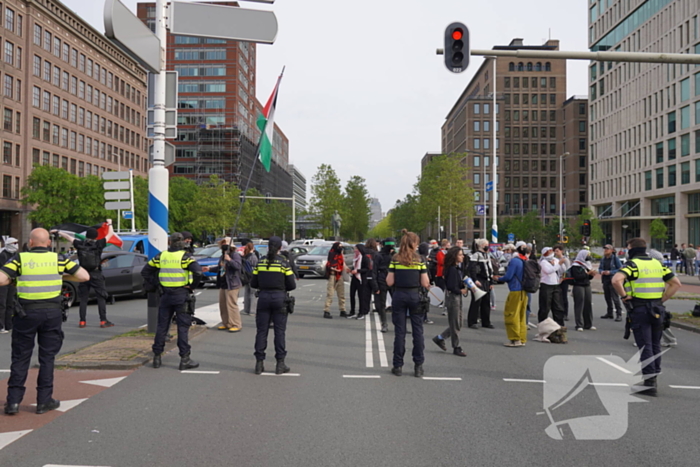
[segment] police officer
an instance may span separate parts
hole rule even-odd
[[[41,414],[60,407],[60,401],[53,399],[53,374],[55,357],[61,348],[63,339],[61,302],[62,274],[67,274],[66,279],[81,282],[89,281],[89,273],[75,263],[49,250],[50,242],[49,232],[41,227],[30,232],[29,251],[18,253],[0,269],[5,274],[0,274],[0,286],[8,285],[12,280],[16,280],[19,307],[16,311],[13,321],[12,342],[12,359],[5,413],[11,415],[18,413],[20,403],[25,395],[25,384],[35,341],[38,336],[40,369],[37,378],[37,402],[36,413]]]
[[[152,349],[154,353],[153,367],[158,369],[161,365],[166,336],[174,314],[175,315],[178,329],[178,336],[177,343],[181,359],[179,367],[180,371],[199,367],[199,363],[191,360],[190,355],[191,347],[188,343],[188,332],[192,319],[187,307],[191,292],[200,283],[202,272],[200,265],[185,251],[186,247],[182,233],[173,233],[170,238],[170,246],[168,250],[157,255],[149,261],[142,271],[142,276],[152,291],[161,286],[163,292],[160,299],[157,329]]]
[[[424,349],[423,326],[423,316],[420,311],[419,302],[419,291],[421,287],[428,288],[430,284],[426,264],[422,262],[416,250],[419,242],[418,236],[412,232],[408,232],[404,229],[400,243],[399,252],[393,258],[388,270],[386,282],[389,287],[394,287],[394,292],[392,298],[392,321],[395,327],[395,333],[393,363],[392,373],[397,376],[401,376],[405,349],[406,323],[408,317],[412,325],[414,374],[417,378],[423,376]]]
[[[615,290],[627,306],[629,323],[637,345],[641,352],[640,362],[650,362],[642,368],[643,381],[633,386],[633,392],[653,396],[657,396],[657,376],[661,370],[661,339],[666,311],[663,303],[674,295],[681,285],[679,280],[670,269],[662,265],[659,261],[648,256],[646,252],[646,241],[641,238],[633,238],[627,242],[630,260],[614,276],[612,282]]]
[[[256,325],[257,329],[254,354],[256,359],[255,374],[260,375],[264,370],[265,351],[267,347],[267,340],[270,324],[274,323],[274,334],[275,356],[277,363],[275,373],[279,375],[291,371],[285,363],[286,352],[285,338],[287,318],[286,302],[287,292],[296,289],[296,282],[294,274],[287,260],[279,254],[282,244],[282,240],[276,236],[269,238],[267,256],[260,259],[253,271],[251,286],[259,290],[259,295],[256,312]]]

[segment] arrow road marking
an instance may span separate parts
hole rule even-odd
[[[0,433],[0,450],[25,435],[29,433],[34,430],[26,430],[22,431],[18,431],[12,432]]]
[[[123,377],[103,379],[86,381],[80,381],[80,383],[89,384],[105,387],[110,387],[116,384],[126,378],[124,375]]]
[[[700,387],[696,386],[683,386],[671,385],[668,387],[676,389],[691,389],[700,390]]]

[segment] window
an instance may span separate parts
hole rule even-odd
[[[645,190],[648,191],[652,189],[652,171],[645,171]]]
[[[663,176],[663,168],[660,168],[656,169],[656,188],[659,189],[663,188],[664,177]]]
[[[690,79],[688,78],[684,78],[686,79],[681,80],[680,84],[681,98],[681,102],[686,101],[690,99]]]
[[[660,163],[664,161],[663,143],[657,143],[656,146],[656,163]]]
[[[671,215],[675,214],[675,196],[669,196],[662,198],[657,198],[652,200],[652,216]]]
[[[38,46],[42,46],[42,28],[40,25],[36,24],[34,26],[34,44]]]
[[[480,139],[477,138],[473,140],[473,148],[476,149],[480,149]]]
[[[5,108],[4,110],[3,127],[5,131],[12,132],[13,130],[13,110],[8,108]]]
[[[667,116],[667,128],[668,128],[667,132],[670,134],[675,132],[676,130],[676,112],[674,111],[670,112]]]
[[[484,104],[483,105],[483,113],[486,114],[490,114],[490,104],[486,103]]]
[[[11,193],[12,177],[8,175],[3,175],[3,197],[6,198],[11,198]]]
[[[11,142],[4,142],[3,145],[3,163],[9,165],[13,164],[12,163],[12,150],[13,146]]]
[[[552,88],[556,88],[556,78],[554,77],[550,77],[549,80],[549,87]]]
[[[483,124],[483,130],[484,132],[488,132],[491,131],[490,128],[490,121],[484,121]]]
[[[32,127],[32,134],[33,138],[38,139],[40,139],[41,135],[41,121],[39,118],[35,117],[33,118]]]
[[[15,11],[9,8],[6,8],[5,13],[5,29],[10,30],[8,31],[14,32],[15,30]]]
[[[475,103],[473,106],[473,113],[476,114],[480,114],[480,105],[479,103]]]
[[[33,58],[33,75],[39,77],[41,77],[41,59],[40,57],[35,55]]]
[[[585,133],[586,131],[586,121],[579,121],[579,132],[581,133]]]
[[[681,122],[680,123],[681,130],[684,130],[690,127],[690,106],[685,106],[680,109]]]
[[[676,186],[676,165],[670,165],[672,166],[668,166],[668,186],[671,187]]]
[[[480,121],[474,121],[473,124],[473,131],[477,132],[480,131]]]
[[[14,46],[11,42],[5,41],[4,54],[4,61],[10,65],[14,65]]]
[[[690,182],[690,162],[685,162],[681,163],[681,184],[689,184]]]
[[[690,152],[690,134],[686,134],[681,136],[681,157],[689,156]]]
[[[478,173],[474,173],[474,183],[475,185],[479,185],[481,183],[480,176],[482,174]]]
[[[669,140],[668,141],[668,160],[675,160],[676,158],[676,139],[674,138]]]
[[[50,142],[50,138],[51,126],[49,122],[44,120],[43,125],[42,138],[44,142]]]

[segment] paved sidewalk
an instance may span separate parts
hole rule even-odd
[[[151,349],[153,342],[153,335],[137,335],[135,336],[119,336],[81,349],[73,353],[62,355],[56,359],[56,366],[79,369],[126,370],[136,368],[150,362],[153,356]],[[175,348],[177,339],[177,328],[174,324],[170,329],[170,333],[173,337],[165,346],[166,353]],[[194,326],[190,328],[189,335],[190,340],[207,330],[206,326]]]

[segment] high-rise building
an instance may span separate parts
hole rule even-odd
[[[383,218],[381,204],[378,198],[370,198],[370,220],[369,225],[370,229],[376,226]]]
[[[563,195],[563,204],[561,208],[565,220],[579,215],[588,204],[587,194],[588,190],[588,123],[587,119],[588,109],[588,99],[584,96],[573,96],[565,101],[561,110],[562,114],[563,130],[562,134],[564,148],[561,157],[561,172]]]
[[[296,165],[289,164],[289,170],[292,175],[293,185],[293,191],[297,210],[305,210],[307,206],[306,199],[306,178]]]
[[[4,0],[0,5],[0,37],[4,57],[0,64],[0,79],[3,83],[0,104],[3,114],[3,130],[0,134],[3,158],[0,206],[0,233],[25,240],[32,226],[28,218],[30,208],[20,205],[20,191],[35,166],[48,165],[61,168],[78,176],[97,175],[107,170],[134,169],[136,175],[146,176],[149,167],[147,153],[148,141],[145,137],[146,73],[137,63],[109,40],[57,0]]]
[[[485,191],[486,183],[492,180],[493,143],[497,150],[497,201],[499,217],[521,215],[534,211],[547,223],[559,214],[559,157],[564,151],[562,117],[562,106],[566,98],[566,60],[516,60],[500,56],[496,61],[496,142],[493,141],[492,112],[494,86],[493,65],[492,60],[485,60],[448,114],[442,128],[442,154],[466,154],[464,162],[470,169],[470,182],[475,191],[476,205],[486,205],[486,216],[474,215],[470,223],[459,220],[457,233],[460,238],[469,239],[484,236],[484,221],[490,227],[491,192]],[[522,39],[513,39],[508,46],[494,46],[493,50],[559,50],[559,40],[549,40],[542,45],[525,45]],[[499,232],[501,240],[505,240],[508,232]]]
[[[679,64],[592,62],[589,67],[590,97],[590,203],[599,219],[608,242],[620,247],[630,238],[641,236],[657,248],[668,251],[674,243],[700,243],[700,168],[700,74],[696,66]],[[694,0],[600,0],[589,2],[589,46],[592,51],[616,51],[696,54],[700,52],[700,32],[698,2]],[[650,237],[650,225],[654,219],[660,219],[667,228],[667,240]]]
[[[169,168],[172,175],[190,178],[202,183],[213,175],[244,188],[255,164],[250,184],[264,195],[293,197],[292,177],[288,167],[289,141],[279,127],[275,124],[271,170],[268,174],[260,164],[255,161],[260,132],[256,124],[257,118],[262,112],[262,106],[256,97],[256,44],[251,42],[181,36],[167,33],[167,69],[179,72],[178,115],[178,137],[173,143],[176,147],[176,162]],[[136,15],[154,31],[156,12],[154,3],[138,3]],[[200,2],[237,7],[238,2]]]

